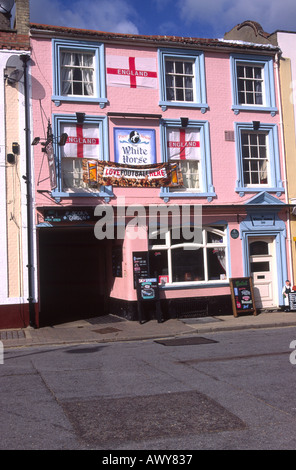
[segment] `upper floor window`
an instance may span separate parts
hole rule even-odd
[[[55,151],[57,174],[57,188],[53,193],[55,197],[65,197],[82,196],[91,194],[95,194],[99,196],[105,195],[107,187],[102,187],[97,183],[96,166],[96,161],[108,160],[109,156],[108,143],[107,118],[98,116],[85,116],[84,123],[78,123],[76,115],[70,115],[56,114],[53,119],[55,135],[61,135],[65,133],[69,136],[64,146],[55,145]]]
[[[237,156],[237,171],[238,177],[236,185],[236,189],[242,197],[246,192],[267,190],[277,192],[279,196],[283,190],[283,185],[281,179],[280,162],[278,136],[276,125],[257,122],[258,129],[254,130],[254,123],[235,123]]]
[[[246,186],[251,185],[267,185],[270,179],[269,174],[268,143],[268,133],[242,132],[242,147],[243,169],[244,182]]]
[[[97,43],[88,43],[80,41],[70,41],[53,39],[53,95],[52,99],[58,107],[64,101],[83,101],[99,103],[100,107],[103,109],[107,101],[106,96],[105,76],[104,45]]]
[[[274,116],[277,110],[275,99],[275,92],[273,70],[273,57],[241,55],[234,54],[230,56],[232,85],[232,108],[236,114],[243,110],[255,110],[268,111]]]
[[[215,195],[212,183],[211,156],[210,147],[209,124],[207,121],[202,121],[188,120],[186,117],[179,120],[161,120],[162,152],[162,160],[173,163],[177,162],[182,173],[183,179],[183,186],[179,188],[162,188],[162,197],[174,197],[187,196],[191,197],[200,196],[211,198]]]
[[[203,113],[208,107],[206,100],[205,71],[204,62],[204,53],[196,51],[188,51],[165,49],[159,49],[160,89],[160,105],[163,111],[172,106],[187,107],[199,107]]]
[[[67,96],[67,95],[90,96],[94,95],[94,53],[85,53],[66,51],[61,51],[61,83],[62,95]]]
[[[191,61],[182,61],[169,59],[165,61],[166,73],[166,89],[167,99],[170,101],[189,102],[193,102],[195,93],[194,86],[194,63]]]
[[[238,92],[238,101],[240,105],[246,104],[257,105],[263,105],[263,89],[264,85],[263,76],[263,68],[249,65],[238,65],[237,70]]]

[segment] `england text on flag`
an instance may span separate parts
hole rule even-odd
[[[200,160],[200,134],[198,130],[186,129],[175,129],[169,129],[168,132],[167,147],[168,145],[168,155],[170,160]]]
[[[70,123],[63,126],[63,132],[68,134],[68,138],[64,147],[62,147],[63,151],[62,157],[81,158],[91,158],[100,159],[100,151],[99,130],[98,126],[94,125],[83,124],[74,124]]]
[[[135,88],[146,88],[157,89],[157,68],[156,59],[152,58],[138,57],[112,56],[107,56],[106,62],[107,68],[107,85],[112,86]]]

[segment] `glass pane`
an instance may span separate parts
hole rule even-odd
[[[184,282],[204,280],[204,268],[203,251],[202,249],[190,250],[186,250],[183,248],[176,248],[171,251],[172,261],[172,268],[173,282]]]
[[[222,248],[217,248],[207,249],[207,253],[208,275],[208,279],[211,280],[219,280],[225,278],[226,274],[226,265],[225,248],[220,247]]]
[[[182,89],[176,89],[176,100],[179,101],[184,101],[184,93]]]
[[[167,275],[168,273],[168,266],[167,251],[165,250],[151,250],[149,253],[149,262],[150,272],[151,276]]]
[[[260,68],[255,67],[254,70],[254,77],[258,79],[259,77],[261,80],[262,76],[262,69]]]
[[[263,241],[257,241],[250,243],[250,255],[265,255],[269,254],[269,247],[267,242]]]
[[[173,73],[174,69],[174,62],[172,61],[166,61],[166,73]]]
[[[175,65],[175,72],[178,74],[183,74],[183,63],[181,62],[176,62]]]
[[[184,64],[185,66],[185,74],[190,75],[194,74],[193,73],[193,64],[189,62],[188,62]]]
[[[252,262],[251,265],[251,271],[252,273],[257,272],[269,272],[270,270],[269,262],[267,261],[265,262]]]
[[[191,90],[185,90],[185,100],[188,101],[193,101],[193,91]]]
[[[208,231],[207,232],[207,243],[223,243],[223,237],[221,235]]]

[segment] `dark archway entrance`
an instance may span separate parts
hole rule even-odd
[[[58,228],[47,228],[39,230],[39,293],[40,305],[39,326],[46,326],[105,314],[106,298],[108,292],[106,270],[106,242],[97,240],[94,235],[93,227],[85,228]]]

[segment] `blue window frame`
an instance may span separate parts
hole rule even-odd
[[[209,125],[208,121],[202,121],[188,120],[186,130],[199,134],[199,147],[200,155],[197,168],[194,166],[196,162],[192,159],[193,167],[188,169],[189,171],[189,179],[195,183],[191,186],[177,189],[162,187],[160,196],[167,200],[172,197],[207,197],[209,202],[216,194],[212,182],[211,156],[210,147]],[[162,161],[165,162],[169,162],[170,160],[168,148],[169,136],[171,130],[184,130],[181,125],[181,120],[177,119],[167,119],[160,122]],[[194,171],[198,172],[197,178],[191,176]],[[186,162],[188,160],[182,160]]]
[[[58,107],[64,101],[94,102],[99,104],[103,110],[107,102],[106,94],[105,73],[104,45],[99,43],[91,43],[80,41],[72,41],[53,39],[52,44],[53,68],[53,94],[52,99]]]
[[[191,107],[200,108],[203,114],[208,107],[206,97],[204,52],[195,51],[167,49],[159,49],[158,54],[160,85],[160,100],[159,104],[164,112],[169,107]]]
[[[281,179],[278,134],[277,124],[266,124],[260,122],[258,130],[254,130],[254,123],[234,123],[235,127],[236,152],[237,164],[237,175],[236,190],[242,197],[247,192],[255,192],[270,191],[275,192],[279,195],[284,191],[283,184]]]
[[[82,181],[82,159],[73,154],[73,158],[64,158],[64,149],[55,142],[54,149],[57,178],[57,188],[52,191],[52,196],[58,199],[68,197],[103,197],[108,200],[113,196],[112,187],[102,186],[93,190],[87,186],[85,189],[83,184],[77,183],[78,180]],[[108,134],[107,117],[93,116],[85,115],[84,124],[90,128],[96,128],[100,143],[99,147],[98,160],[109,161],[109,155]],[[77,119],[76,115],[69,115],[57,114],[53,116],[53,131],[55,136],[59,136],[66,130],[67,126],[73,126],[77,125]],[[65,185],[65,173],[70,172],[69,166],[73,165],[73,170],[76,174],[76,182],[72,187],[69,183],[70,177]]]
[[[231,76],[232,90],[232,108],[235,114],[239,114],[241,110],[254,111],[264,111],[269,112],[274,116],[277,111],[275,95],[273,64],[273,57],[263,56],[257,56],[237,54],[230,55]]]

